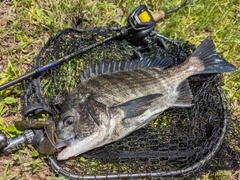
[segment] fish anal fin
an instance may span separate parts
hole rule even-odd
[[[193,99],[191,90],[189,85],[188,80],[184,80],[178,87],[177,89],[179,92],[179,97],[173,105],[175,107],[190,107],[194,104],[192,104],[192,99]]]
[[[151,105],[156,99],[162,96],[162,94],[152,94],[150,95],[149,95],[134,99],[124,103],[117,106],[115,107],[118,107],[122,109],[125,113],[125,117],[122,120],[131,118],[136,117],[144,113]]]

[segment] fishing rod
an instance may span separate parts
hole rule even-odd
[[[173,8],[166,11],[159,11],[158,13],[151,15],[146,6],[142,5],[135,9],[130,15],[128,19],[128,26],[126,27],[121,28],[121,29],[116,35],[109,37],[106,38],[101,41],[95,43],[70,54],[63,57],[55,60],[50,63],[36,69],[7,83],[0,85],[0,91],[25,80],[29,78],[38,76],[42,74],[42,73],[63,63],[74,58],[75,57],[81,54],[102,44],[119,37],[121,36],[125,36],[127,40],[134,44],[135,45],[141,45],[147,42],[146,37],[153,31],[156,24],[159,20],[163,18],[167,15],[181,8],[186,5],[186,4],[191,2],[191,0],[188,0],[183,3]]]

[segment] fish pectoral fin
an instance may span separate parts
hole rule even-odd
[[[121,108],[125,113],[125,117],[122,120],[131,118],[136,117],[144,113],[154,101],[155,99],[160,97],[164,95],[160,94],[152,94],[150,95],[149,95],[134,99],[124,103],[116,106],[117,107]]]
[[[190,107],[194,104],[192,104],[192,99],[193,99],[191,90],[189,85],[188,80],[184,80],[178,87],[177,89],[179,92],[179,97],[175,103],[172,105],[175,107]]]

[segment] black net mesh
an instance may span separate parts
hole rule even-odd
[[[49,157],[49,162],[52,168],[58,173],[71,178],[81,178],[81,177],[93,179],[106,178],[125,178],[156,177],[165,179],[197,177],[208,170],[231,169],[237,166],[239,162],[236,151],[233,151],[236,145],[235,141],[229,141],[229,139],[233,139],[234,135],[228,130],[231,119],[231,113],[226,106],[226,102],[221,87],[221,76],[217,75],[199,75],[189,78],[190,84],[194,98],[194,105],[190,108],[173,108],[169,109],[162,114],[155,120],[145,127],[133,133],[121,140],[103,147],[92,150],[73,159],[65,161],[57,161],[54,155]],[[47,112],[50,119],[56,122],[61,111],[61,105],[66,95],[78,85],[80,81],[80,73],[90,62],[103,61],[113,61],[126,59],[131,60],[136,59],[136,52],[138,47],[130,44],[123,39],[115,39],[82,54],[71,60],[53,69],[49,70],[40,76],[32,79],[25,82],[24,106],[23,115],[30,117],[38,115],[43,112]],[[49,40],[35,59],[34,64],[34,69],[51,62],[55,59],[62,57],[94,43],[114,34],[118,31],[118,28],[112,27],[94,28],[83,31],[79,31],[72,29],[66,29],[60,32]],[[152,47],[142,52],[142,57],[157,55],[162,56],[166,55],[174,57],[174,65],[181,64],[195,47],[185,44],[178,47],[168,42],[169,50],[163,50],[156,42]]]

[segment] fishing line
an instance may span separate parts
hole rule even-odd
[[[193,1],[191,0],[186,0],[185,2],[179,5],[174,7],[174,8],[164,11],[165,15],[166,15],[178,10],[184,6],[188,3],[191,3]]]
[[[58,152],[61,151],[58,147],[57,149],[57,145],[56,147],[53,141],[52,141],[50,137],[46,128],[46,126],[44,126],[44,131],[48,139],[51,144]],[[54,138],[55,136],[57,134],[54,134]]]

